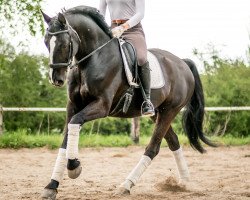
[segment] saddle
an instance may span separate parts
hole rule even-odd
[[[109,115],[114,115],[119,112],[121,112],[126,113],[131,103],[134,93],[134,89],[137,88],[141,88],[143,94],[145,95],[143,89],[140,85],[138,73],[137,58],[135,49],[133,45],[132,44],[121,39],[118,39],[119,43],[121,56],[122,56],[123,64],[126,76],[128,83],[130,86],[125,93],[121,98],[116,106]],[[155,55],[148,51],[147,57],[151,71],[150,73],[151,77],[151,89],[157,89],[162,87],[165,85],[165,81],[162,72],[160,65]]]
[[[137,58],[135,49],[132,44],[121,39],[119,39],[120,49],[123,61],[123,64],[127,79],[128,82],[130,86],[133,86],[137,88],[141,86],[139,86],[138,77],[138,73]],[[151,89],[157,89],[161,88],[165,85],[165,81],[163,76],[161,67],[157,58],[154,54],[149,51],[147,53],[147,58],[149,63],[151,79]]]

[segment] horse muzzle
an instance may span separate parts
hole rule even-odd
[[[62,87],[64,84],[66,80],[66,75],[67,70],[56,70],[50,69],[49,78],[50,81],[52,85],[59,87]]]
[[[55,82],[54,80],[52,84],[58,87],[62,87],[64,85],[64,81],[62,80],[56,80]]]

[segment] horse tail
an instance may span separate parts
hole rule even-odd
[[[206,144],[213,147],[217,146],[207,138],[205,136],[203,132],[203,123],[205,111],[205,107],[203,90],[201,81],[195,64],[192,60],[188,59],[183,59],[190,69],[191,70],[195,80],[195,85],[193,94],[190,101],[188,103],[182,117],[182,122],[184,130],[188,137],[190,144],[193,148],[197,150],[201,153],[204,153],[205,151],[200,142],[200,140],[204,142]]]

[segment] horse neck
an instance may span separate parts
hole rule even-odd
[[[78,17],[79,16],[75,17],[69,18],[68,17],[70,24],[73,28],[78,34],[81,41],[80,44],[76,57],[77,59],[81,59],[83,57],[87,55],[96,49],[109,40],[110,40],[110,37],[90,18],[81,15]]]

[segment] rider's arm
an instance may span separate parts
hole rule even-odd
[[[107,5],[106,0],[100,0],[99,7],[100,14],[101,14],[105,17]]]
[[[136,25],[141,22],[141,21],[144,17],[145,9],[145,0],[135,0],[136,11],[135,15],[130,18],[124,25],[128,26],[127,27],[126,29],[130,28]]]

